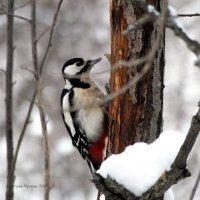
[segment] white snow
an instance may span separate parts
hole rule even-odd
[[[173,6],[169,5],[168,6],[168,11],[170,16],[176,17],[177,16],[177,12],[175,8]]]
[[[127,147],[123,153],[115,155],[112,155],[107,159],[103,162],[100,168],[97,172],[98,173],[105,178],[109,176],[115,180],[137,196],[140,196],[152,186],[165,171],[170,169],[170,167],[176,156],[185,138],[184,134],[178,131],[164,131],[157,140],[152,143],[148,145],[148,144],[142,142],[136,143]],[[166,197],[166,200],[173,200],[171,199]],[[171,197],[173,195],[167,195]]]
[[[185,28],[182,22],[178,19],[177,15],[177,11],[176,10],[173,6],[169,5],[168,4],[168,9],[169,17],[171,18],[168,18],[168,22],[170,19],[170,23],[171,23],[175,24],[178,28],[182,29],[182,31],[186,32]]]
[[[148,13],[152,13],[157,16],[161,15],[160,14],[156,9],[155,6],[151,5],[147,5],[147,9]]]
[[[172,189],[171,188],[167,190],[164,195],[164,200],[174,200],[174,195]]]

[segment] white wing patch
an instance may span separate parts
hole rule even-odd
[[[69,127],[71,131],[72,136],[74,137],[74,136],[76,132],[74,127],[72,118],[69,111],[70,111],[69,98],[69,93],[66,94],[66,96],[65,94],[62,102],[62,106],[64,117],[64,119],[66,123]]]

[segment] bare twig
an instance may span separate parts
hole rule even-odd
[[[50,30],[52,26],[50,26],[46,28],[37,38],[35,42],[37,43],[46,33]]]
[[[20,136],[18,140],[15,152],[13,159],[13,161],[12,172],[14,173],[16,166],[16,164],[20,148],[24,137],[27,126],[29,123],[30,116],[32,111],[35,100],[36,94],[36,92],[34,92],[30,105],[28,111],[24,124],[22,130],[20,134]]]
[[[36,0],[33,0],[32,7],[32,47],[33,63],[35,71],[38,75],[37,84],[37,89],[36,93],[38,100],[38,108],[39,110],[43,136],[45,160],[44,163],[45,170],[44,183],[45,186],[44,191],[44,199],[47,200],[49,199],[50,183],[50,158],[49,151],[48,134],[45,117],[45,113],[43,107],[42,101],[41,99],[40,80],[41,75],[42,75],[44,64],[48,55],[50,49],[53,36],[58,15],[63,0],[60,0],[57,7],[56,11],[54,15],[53,22],[51,29],[48,43],[46,51],[41,64],[39,68],[38,69],[37,60],[37,44],[36,33],[36,29],[35,22],[36,24],[35,13],[36,8],[35,1]],[[44,33],[38,38],[40,39],[45,33]]]
[[[6,200],[12,200],[14,195],[13,188],[14,178],[14,174],[12,173],[13,153],[13,125],[12,120],[13,114],[12,112],[13,102],[13,56],[14,58],[13,51],[13,18],[12,14],[14,13],[14,0],[8,0],[8,5],[7,3],[8,11],[12,15],[7,15],[7,47],[6,76],[6,134],[7,154],[7,179],[6,196]]]
[[[29,23],[31,23],[31,20],[25,17],[19,15],[8,13],[4,11],[3,12],[1,9],[0,14],[14,17],[25,21]]]
[[[0,69],[1,72],[6,74],[6,70],[5,70],[1,68]]]
[[[176,20],[176,16],[173,16],[169,14],[166,22],[166,26],[172,30],[176,36],[182,39],[186,44],[189,49],[195,54],[196,54],[197,58],[200,54],[200,43],[197,41],[190,38],[185,32],[181,26],[180,27]]]
[[[23,20],[29,23],[31,23],[31,20],[25,17],[13,14],[12,16],[19,19]],[[8,13],[7,15],[12,15]]]
[[[200,171],[199,171],[196,181],[191,193],[189,200],[193,200],[198,187],[200,180]]]
[[[50,157],[49,152],[48,133],[45,118],[45,113],[43,107],[41,98],[40,81],[41,74],[39,70],[38,69],[38,62],[37,51],[36,32],[36,0],[32,0],[32,4],[31,14],[32,18],[31,31],[32,52],[33,66],[36,76],[37,74],[36,81],[37,81],[36,86],[36,94],[38,101],[38,107],[40,116],[42,132],[44,145],[44,187],[44,200],[49,200],[50,182]]]
[[[26,67],[21,67],[22,70],[25,70],[30,73],[36,78],[37,76],[35,73],[35,71],[30,69]]]
[[[41,63],[39,71],[41,72],[39,73],[42,73],[44,66],[46,60],[49,53],[50,49],[52,45],[52,41],[54,33],[56,22],[57,22],[58,14],[60,10],[63,0],[60,0],[57,6],[57,8],[53,18],[53,22],[51,28],[49,39],[45,53]]]
[[[32,6],[31,13],[31,22],[32,20],[31,27],[31,33],[32,53],[33,63],[34,71],[37,77],[35,78],[37,79],[39,78],[38,63],[37,50],[36,35],[36,1],[34,0],[32,0],[31,5]]]
[[[29,1],[19,6],[15,7],[14,11],[15,10],[17,10],[23,8],[32,2],[32,0],[29,0]]]
[[[37,93],[38,98],[38,102],[39,102],[38,106],[40,117],[42,132],[43,136],[44,150],[44,158],[45,156],[44,165],[45,174],[44,177],[44,200],[49,200],[50,182],[50,160],[49,147],[48,136],[48,132],[46,124],[45,113],[41,103],[40,94]]]
[[[198,135],[200,131],[200,106],[198,110],[198,111],[195,116],[193,116],[189,131],[183,144],[173,164],[173,167],[178,168],[184,168],[186,165],[186,161],[190,153]]]
[[[181,17],[199,17],[200,15],[200,13],[194,13],[192,14],[179,14],[176,16]]]

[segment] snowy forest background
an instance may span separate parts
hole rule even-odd
[[[48,125],[50,146],[51,166],[51,181],[52,187],[50,195],[51,199],[64,200],[74,200],[78,199],[85,200],[95,199],[96,193],[95,188],[89,179],[91,175],[85,163],[80,157],[78,153],[72,146],[62,121],[59,108],[60,93],[64,83],[61,74],[62,65],[68,58],[75,57],[96,58],[110,52],[110,40],[109,13],[108,0],[97,1],[89,0],[78,0],[74,1],[64,1],[59,15],[51,52],[46,64],[42,79],[43,92],[42,96],[45,108],[45,111],[48,115]],[[184,43],[175,37],[171,31],[166,31],[166,56],[165,79],[164,102],[164,130],[173,129],[180,130],[184,132],[188,130],[192,116],[197,109],[197,103],[200,98],[200,70],[194,66],[194,55],[186,48]],[[17,164],[15,188],[15,199],[20,200],[27,199],[34,200],[43,198],[43,157],[42,136],[38,111],[36,105],[31,117],[32,122],[28,127],[22,146],[19,153],[19,158]],[[15,55],[14,62],[14,140],[16,145],[16,143],[24,121],[34,88],[34,76],[28,71],[32,68],[30,24],[26,21],[19,19],[15,19],[14,34]],[[0,200],[4,199],[6,179],[6,155],[5,130],[5,74],[4,74],[6,59],[6,15],[0,15],[0,105],[1,109],[0,126]],[[173,188],[176,200],[187,200],[194,185],[199,170],[200,162],[200,156],[199,152],[200,138],[198,139],[188,161],[188,166],[193,176],[182,181]],[[37,30],[38,36],[51,25],[53,15],[57,4],[57,0],[43,1],[37,1]],[[170,4],[175,7],[178,13],[199,13],[200,4],[199,0],[193,0],[191,1],[184,0],[180,1],[171,1]],[[193,38],[200,39],[200,17],[180,18],[189,35]],[[47,44],[48,33],[40,39],[38,46],[38,52],[39,60],[42,56]],[[30,18],[30,5],[17,10],[14,14]],[[95,74],[100,84],[108,79],[108,74],[105,75]],[[101,61],[102,68],[110,66],[105,56],[102,63]],[[21,5],[27,1],[22,0],[16,0],[16,7]],[[200,195],[200,187],[196,194],[196,200]],[[1,0],[4,5],[6,1]]]

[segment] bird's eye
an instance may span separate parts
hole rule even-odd
[[[81,62],[77,62],[76,64],[77,66],[81,66],[83,64]]]

